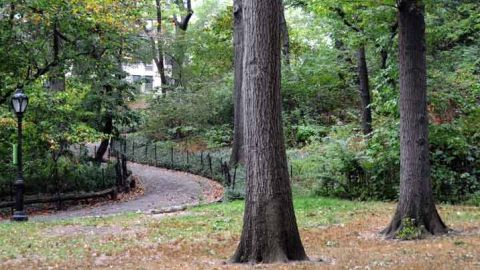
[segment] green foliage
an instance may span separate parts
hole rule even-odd
[[[26,189],[26,193],[31,195],[40,193],[47,194],[54,194],[58,192],[66,193],[71,192],[91,192],[112,187],[115,183],[116,176],[113,164],[102,165],[77,159],[72,156],[64,156],[55,161],[50,158],[30,160],[26,162],[24,170]],[[11,195],[10,185],[15,177],[15,171],[13,167],[8,170],[4,170],[4,174],[0,177],[0,198],[4,198]]]
[[[466,202],[467,204],[475,206],[480,207],[480,192],[476,192],[475,194],[470,195],[470,197]]]
[[[25,170],[26,176],[26,189],[30,194],[37,193],[54,194],[58,192],[91,192],[112,187],[115,183],[115,172],[114,165],[110,164],[103,166],[93,163],[84,163],[74,159],[63,157],[56,162],[48,159],[42,160],[36,160],[29,163]]]
[[[243,200],[245,198],[245,194],[239,189],[238,188],[236,189],[227,188],[225,191],[224,195],[224,199],[227,201]]]
[[[146,132],[149,137],[157,139],[179,139],[187,136],[196,135],[212,126],[220,126],[230,122],[233,117],[233,109],[231,93],[230,89],[224,88],[216,89],[207,88],[197,91],[181,90],[159,97],[152,102],[148,115],[148,120],[146,123]]]
[[[419,239],[421,236],[424,229],[424,228],[417,226],[416,223],[415,219],[405,218],[400,222],[402,222],[401,229],[396,233],[395,237],[402,240],[412,240]]]
[[[433,125],[430,130],[430,139],[432,155],[432,177],[434,186],[434,190],[439,200],[444,201],[448,201],[453,203],[467,200],[470,195],[480,190],[480,150],[478,146],[480,143],[480,137],[478,131],[480,127],[478,121],[480,114],[480,110],[477,110],[466,117],[462,117],[451,123],[447,123],[439,125]]]
[[[10,111],[9,97],[14,89],[22,87],[31,100],[24,118],[24,145],[23,149],[28,192],[55,192],[62,190],[90,191],[106,185],[101,180],[101,167],[88,163],[88,160],[75,158],[72,152],[73,146],[108,138],[112,132],[105,130],[106,119],[111,116],[114,123],[113,133],[118,133],[118,128],[132,126],[139,117],[127,107],[127,101],[133,100],[134,88],[124,80],[126,74],[121,69],[122,58],[137,59],[136,51],[143,41],[138,36],[141,26],[137,23],[141,16],[144,1],[69,1],[48,0],[44,1],[19,1],[10,3],[0,2],[0,78],[0,154],[0,180],[5,183],[10,183],[13,178],[13,169],[11,165],[11,143],[16,142],[15,121]],[[113,179],[108,174],[105,181]]]
[[[311,186],[313,193],[322,196],[334,196],[353,199],[393,199],[397,196],[396,184],[398,180],[398,154],[395,150],[398,146],[389,145],[388,134],[378,132],[367,144],[363,138],[352,134],[352,125],[351,126],[337,127],[325,138],[308,146],[302,151],[303,155],[291,156],[294,170],[294,178]]]
[[[221,126],[213,127],[205,132],[204,136],[207,140],[209,148],[213,148],[224,147],[231,145],[233,134],[233,130],[231,126],[229,125],[223,125]]]
[[[313,143],[302,150],[300,155],[291,156],[295,172],[295,178],[312,188],[315,194],[323,196],[335,196],[354,199],[365,199],[393,200],[397,199],[400,167],[398,129],[398,123],[383,122],[374,132],[368,141],[352,132],[352,126],[337,127],[322,140]],[[480,156],[477,115],[473,114],[448,124],[430,126],[430,141],[433,187],[435,198],[440,201],[454,203],[465,202],[480,190]]]

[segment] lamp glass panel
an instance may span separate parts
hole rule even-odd
[[[15,112],[20,112],[21,107],[20,102],[18,99],[12,99],[12,104]]]
[[[26,108],[28,104],[28,99],[23,99],[21,105],[21,111],[22,113],[25,112]]]

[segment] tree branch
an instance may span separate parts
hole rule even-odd
[[[334,7],[336,8],[329,8],[338,15],[342,20],[345,25],[349,27],[356,32],[364,33],[362,32],[364,31],[360,28],[356,26],[347,19],[346,16],[345,12],[340,8],[338,7]]]
[[[186,31],[188,27],[189,22],[194,13],[191,6],[191,0],[187,0],[187,15],[184,17],[183,17],[181,21],[176,20],[176,16],[174,16],[174,21],[176,26],[184,31]]]

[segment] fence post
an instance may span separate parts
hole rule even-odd
[[[103,187],[101,188],[106,188],[105,181],[105,170],[106,169],[102,168],[102,179]]]
[[[173,169],[174,163],[174,149],[172,145],[171,150],[171,166]]]
[[[224,162],[223,165],[225,178],[225,182],[227,185],[227,187],[231,187],[231,180],[230,169],[227,162]]]
[[[201,151],[201,155],[200,156],[202,169],[202,171],[204,167],[203,152],[204,151]]]
[[[208,164],[209,164],[210,174],[210,175],[213,180],[213,175],[212,162],[210,154],[208,152],[207,156]]]
[[[94,149],[93,156],[95,159],[97,151],[97,147],[98,146],[94,145]]]
[[[120,157],[121,157],[121,163],[122,169],[121,167],[122,175],[122,181],[124,188],[126,188],[127,192],[129,190],[127,186],[127,182],[126,181],[128,177],[127,159],[126,155],[123,152]]]
[[[13,198],[13,184],[14,183],[10,182],[10,201],[11,201],[15,200]],[[11,215],[15,214],[14,213],[14,206],[12,206],[11,209]]]
[[[186,152],[187,164],[188,166],[189,162],[189,154],[188,149]]]
[[[155,141],[154,145],[154,149],[155,161],[155,166],[157,167],[158,166],[157,155],[157,144]]]
[[[122,179],[121,164],[120,155],[117,151],[116,156],[115,170],[116,174],[116,185],[119,190],[122,191]]]
[[[237,169],[237,165],[235,165],[234,170],[233,181],[232,185],[232,189],[235,190],[236,177]]]
[[[149,163],[148,156],[148,142],[146,142],[145,145],[145,163],[147,164]]]
[[[127,155],[127,136],[125,135],[122,145],[123,145],[123,151],[124,155]]]
[[[132,159],[135,160],[135,142],[133,139],[132,144]]]
[[[110,138],[108,149],[107,154],[107,159],[110,160],[111,154],[111,150],[113,138]]]

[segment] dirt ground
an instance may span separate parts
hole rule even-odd
[[[303,229],[301,233],[305,248],[312,261],[299,263],[268,265],[233,265],[224,263],[234,252],[238,239],[238,235],[228,235],[198,242],[178,241],[166,244],[160,244],[144,249],[134,251],[126,257],[105,259],[102,265],[93,265],[101,269],[118,266],[124,269],[290,269],[407,269],[415,270],[430,269],[441,270],[480,269],[480,229],[479,224],[455,224],[456,232],[445,236],[413,241],[384,240],[378,233],[389,220],[388,216],[382,217],[371,212],[363,218],[344,225],[337,225],[316,229]]]
[[[85,241],[86,257],[79,258],[73,256],[66,259],[57,260],[50,258],[32,256],[5,261],[0,264],[0,269],[39,269],[218,269],[410,269],[414,270],[431,269],[439,270],[444,269],[480,269],[480,225],[478,221],[478,207],[456,206],[441,207],[440,211],[445,220],[455,231],[448,235],[412,241],[385,240],[377,233],[387,224],[393,211],[394,204],[385,204],[384,208],[357,210],[348,213],[351,217],[344,223],[322,226],[302,226],[301,237],[311,261],[285,264],[261,265],[237,265],[225,263],[233,253],[239,240],[239,230],[211,230],[203,234],[194,234],[198,223],[190,222],[189,215],[202,217],[202,213],[183,212],[163,215],[146,215],[137,217],[125,224],[120,223],[101,225],[78,225],[46,226],[42,233],[42,237],[60,239],[57,241]],[[125,248],[117,253],[114,249],[106,253],[99,253],[88,241],[94,237],[102,244]],[[165,232],[173,228],[177,229],[173,237],[150,241],[153,232]],[[201,226],[212,226],[206,215]],[[175,218],[186,218],[187,223],[178,223]],[[160,221],[171,218],[166,224]],[[473,219],[463,218],[469,216],[477,216]]]

